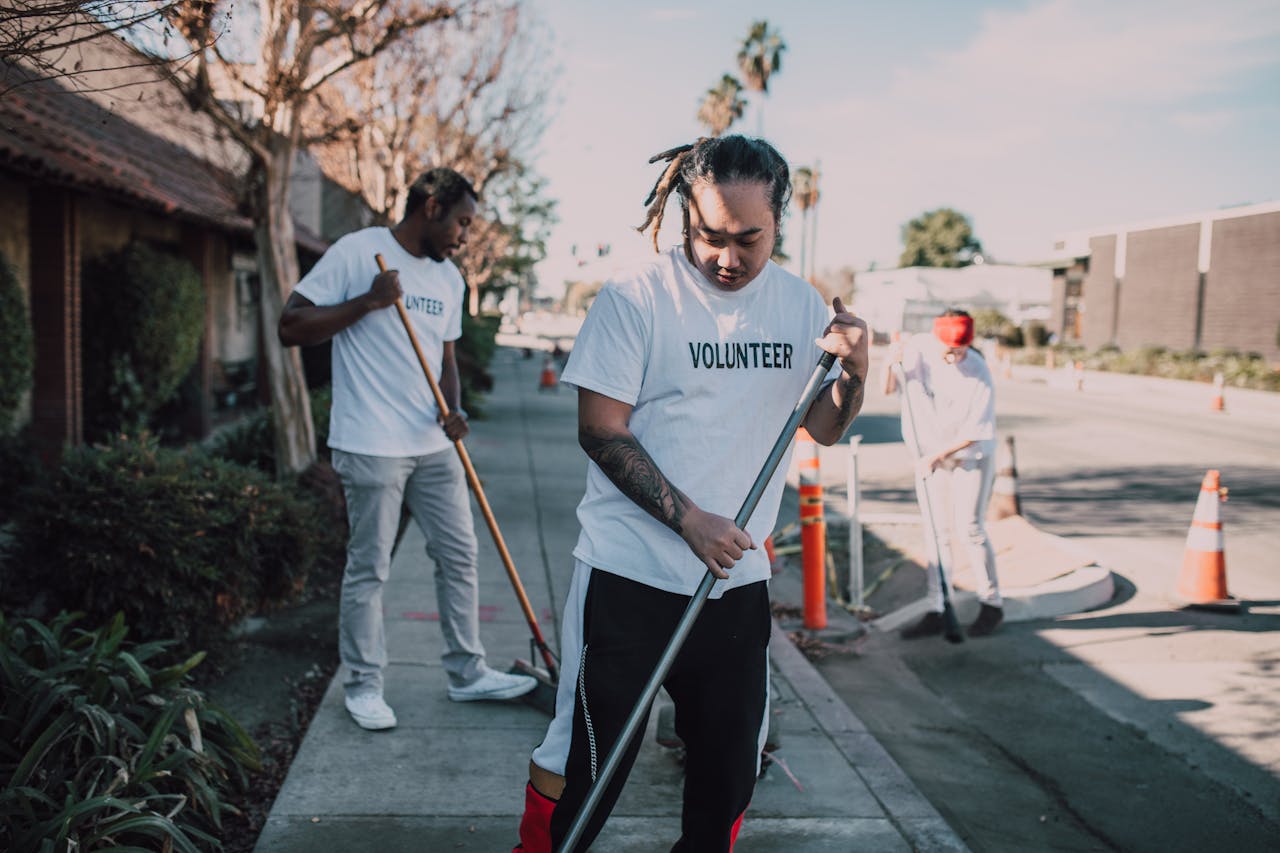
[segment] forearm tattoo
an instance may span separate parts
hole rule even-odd
[[[649,455],[634,437],[582,429],[579,436],[580,443],[588,455],[601,469],[620,491],[645,511],[678,534],[682,534],[684,517],[693,504],[682,492],[669,482]]]
[[[842,430],[847,428],[861,408],[865,390],[865,383],[857,375],[847,375],[836,380],[836,383],[841,384],[841,401],[837,408],[837,421]]]

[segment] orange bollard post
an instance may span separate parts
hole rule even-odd
[[[799,469],[799,519],[801,527],[803,598],[803,624],[806,629],[818,630],[827,628],[825,571],[826,567],[826,533],[823,504],[823,490],[821,485],[818,446],[804,428],[797,430],[797,454]]]

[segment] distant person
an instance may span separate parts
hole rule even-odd
[[[340,602],[339,639],[347,711],[360,727],[373,730],[395,727],[397,718],[382,696],[387,657],[382,598],[403,503],[426,535],[427,553],[434,562],[440,621],[447,649],[443,657],[450,700],[512,699],[535,688],[534,678],[490,670],[479,637],[476,540],[464,472],[452,443],[469,433],[461,408],[455,342],[461,335],[463,279],[450,258],[463,245],[476,212],[477,194],[468,181],[451,169],[433,168],[411,185],[403,219],[394,228],[370,227],[340,238],[295,288],[282,312],[277,333],[285,346],[314,345],[333,338],[333,401],[328,443],[344,489],[351,529]],[[392,305],[401,297],[451,413],[442,418],[406,332]],[[382,254],[389,270],[380,273],[374,256]]]
[[[861,408],[867,365],[867,328],[836,300],[834,319],[815,289],[770,261],[790,189],[789,168],[776,150],[762,140],[729,136],[701,140],[658,156],[670,162],[646,204],[655,244],[669,195],[679,197],[684,239],[649,262],[608,282],[595,300],[572,350],[561,381],[578,389],[578,441],[589,458],[586,493],[578,508],[581,529],[563,622],[557,714],[532,758],[518,851],[546,853],[563,842],[585,797],[695,590],[708,570],[718,579],[664,685],[676,704],[677,730],[686,747],[682,835],[673,850],[714,853],[730,850],[753,792],[767,724],[770,565],[759,544],[773,528],[788,466],[783,460],[744,530],[733,521],[824,350],[837,355],[839,365],[802,422],[823,445],[838,441]],[[589,823],[578,850],[589,847],[612,808],[640,745],[636,739]]]
[[[925,517],[928,610],[920,620],[900,632],[905,640],[940,634],[944,631],[942,583],[936,562],[939,553],[949,586],[953,577],[951,551],[953,540],[965,548],[976,582],[981,611],[967,632],[972,638],[991,634],[1004,618],[993,549],[988,538],[984,522],[994,480],[995,430],[994,390],[991,374],[980,352],[973,348],[973,320],[966,311],[949,308],[934,320],[933,335],[915,335],[891,356],[890,366],[900,360],[908,384],[919,390],[910,399],[922,455],[915,472],[917,494]],[[885,393],[898,390],[894,371],[886,371]],[[916,389],[902,389],[904,396]],[[926,477],[930,488],[926,497]]]

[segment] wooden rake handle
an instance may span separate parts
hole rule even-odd
[[[462,439],[454,440],[454,445],[465,471],[467,480],[476,498],[531,631],[536,645],[546,666],[550,678],[555,681],[558,675],[553,656],[544,639],[533,610],[495,517],[486,498],[483,488]],[[394,304],[442,416],[449,416],[451,410],[430,368],[402,299],[397,297]],[[375,259],[381,272],[386,272],[387,267],[381,254],[376,254]]]

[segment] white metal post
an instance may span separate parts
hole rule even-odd
[[[854,434],[850,439],[850,455],[847,470],[847,494],[850,567],[849,572],[849,599],[854,607],[860,609],[864,607],[864,591],[863,538],[859,507],[860,501],[860,486],[858,466],[858,453],[862,436]]]

